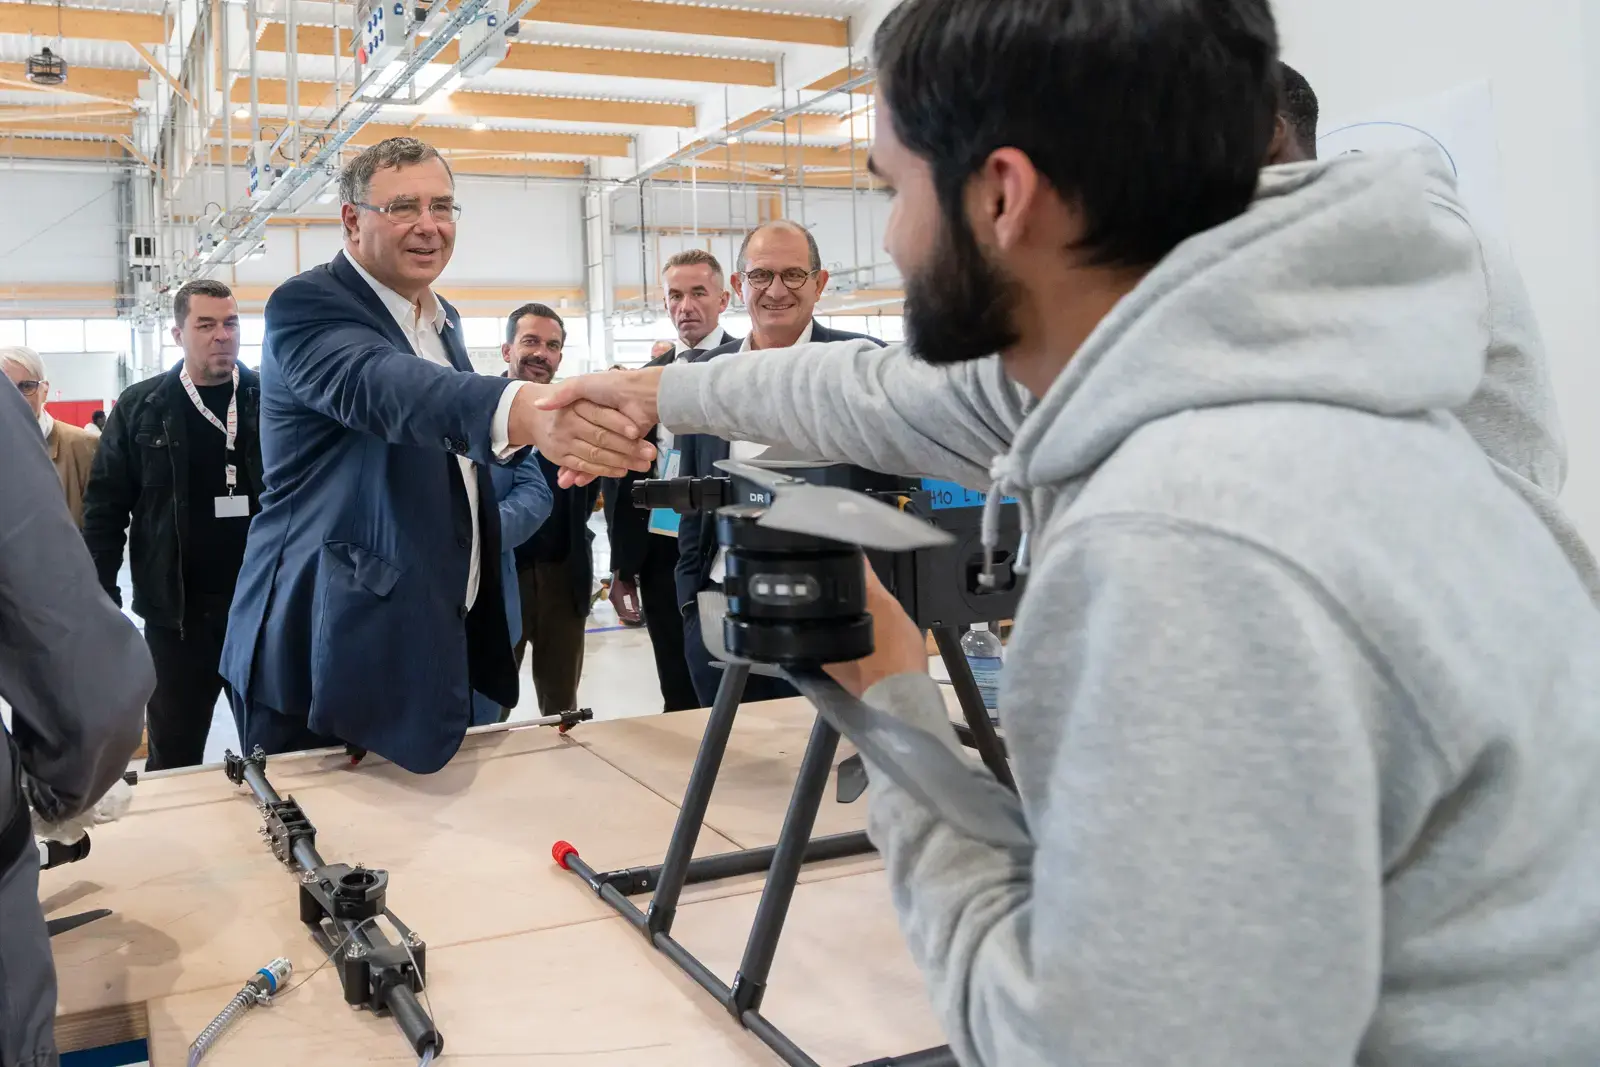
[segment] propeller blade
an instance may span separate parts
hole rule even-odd
[[[732,460],[724,460],[715,462],[714,467],[732,476],[749,481],[771,492],[779,491],[806,484],[802,480],[771,470]]]
[[[933,735],[853,697],[821,670],[792,670],[788,672],[791,681],[841,735],[854,743],[860,754],[887,777],[949,825],[978,840],[1002,847],[1024,849],[1033,847],[1017,799],[985,769],[970,763]]]
[[[901,552],[936,547],[953,543],[950,535],[917,517],[855,491],[838,487],[801,484],[781,487],[759,521],[760,526],[855,544],[882,551]]]

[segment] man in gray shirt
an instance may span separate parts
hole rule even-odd
[[[0,697],[12,708],[5,755],[0,761],[0,1043],[0,1064],[44,1067],[56,1062],[54,1027],[56,991],[53,963],[38,899],[38,854],[33,843],[30,806],[44,826],[69,821],[94,805],[121,776],[139,740],[145,704],[154,687],[154,671],[139,632],[101,590],[91,558],[68,511],[54,469],[39,442],[38,423],[12,384],[0,382],[0,529]]]
[[[942,477],[1020,500],[1029,586],[1017,613],[999,701],[1019,794],[999,798],[1027,843],[982,841],[873,767],[869,818],[905,936],[963,1064],[1280,1067],[1594,1067],[1600,1025],[1600,611],[1540,517],[1502,481],[1456,416],[1482,385],[1491,327],[1483,250],[1451,188],[1417,155],[1370,154],[1262,171],[1277,114],[1277,39],[1268,0],[909,0],[888,17],[876,39],[879,96],[872,165],[895,193],[884,241],[907,283],[905,349],[844,342],[574,381],[545,403],[585,397],[671,429],[775,444],[884,471]],[[834,675],[868,702],[958,750],[916,626],[879,589],[873,596],[877,651]]]

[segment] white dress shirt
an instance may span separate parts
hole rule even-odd
[[[770,446],[753,442],[739,441],[730,441],[729,460],[744,462],[760,457]],[[719,547],[710,576],[713,582],[721,584],[724,578],[724,550]],[[811,343],[814,324],[814,320],[808,323],[799,337],[790,348]],[[750,351],[752,336],[746,336],[738,350],[740,354]]]
[[[44,439],[48,440],[54,428],[55,421],[52,415],[47,410],[40,413],[37,420],[41,430]]]
[[[352,255],[341,253],[380,299],[404,333],[415,355],[441,366],[455,369],[448,356],[442,335],[445,328],[453,328],[442,303],[430,288],[424,293],[420,305],[413,303],[375,279]],[[465,606],[471,610],[478,594],[482,570],[478,483],[473,461],[465,456],[457,456],[466,492],[472,528],[472,538]],[[503,458],[515,450],[508,447],[509,417],[513,399],[525,382],[511,380],[503,393],[492,420],[490,449],[493,454]]]

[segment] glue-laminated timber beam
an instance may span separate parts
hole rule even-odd
[[[542,154],[573,156],[627,157],[631,155],[631,138],[625,135],[615,135],[540,131],[474,130],[461,127],[391,125],[379,123],[369,123],[354,134],[349,143],[356,147],[366,147],[392,137],[415,137],[441,150],[459,150],[507,156]],[[249,141],[248,125],[234,122],[233,138]],[[320,130],[308,127],[303,129],[302,136],[308,138],[320,135]],[[220,124],[212,132],[213,137],[220,136]]]
[[[123,105],[103,103],[85,103],[87,104],[28,106],[0,106],[0,125],[32,125],[42,128],[49,126],[59,127],[63,122],[76,126],[80,120],[121,117],[130,121],[135,113],[132,108]]]
[[[57,36],[132,43],[157,43],[167,40],[168,34],[164,17],[156,15],[81,8],[71,4],[0,2],[0,33],[31,35],[53,39]]]
[[[512,41],[507,56],[496,69],[669,80],[766,87],[777,86],[775,64],[766,61]],[[332,55],[333,35],[330,27],[302,25],[296,30],[299,54]],[[258,52],[285,52],[284,26],[267,22],[258,41]],[[460,55],[456,42],[451,42],[434,58],[437,63],[454,64]],[[340,36],[347,56],[350,36],[347,31]]]
[[[129,44],[152,69],[158,75],[164,80],[195,110],[199,111],[199,105],[186,86],[161,63],[157,59],[151,51],[138,42],[128,41]]]
[[[540,0],[536,8],[523,17],[523,23],[550,23],[587,27],[698,35],[753,40],[782,44],[806,44],[844,48],[849,45],[848,24],[844,19],[815,15],[782,13],[644,0]]]
[[[442,152],[449,162],[453,173],[458,176],[496,176],[538,178],[563,178],[574,179],[586,177],[589,169],[582,161],[469,156],[465,158],[456,157],[450,150]],[[236,147],[233,154],[234,165],[242,166],[248,163],[247,149]],[[210,154],[210,162],[220,166],[224,157],[221,147],[213,145]]]
[[[505,119],[608,123],[630,126],[658,126],[694,128],[696,115],[694,105],[686,104],[458,90],[447,96],[436,96],[428,105],[430,115],[449,114],[486,120]],[[333,99],[334,83],[302,81],[298,85],[301,108],[314,108]],[[288,84],[282,79],[258,79],[258,102],[268,106],[286,106]],[[242,79],[235,82],[230,99],[236,103],[248,103],[250,88],[248,82]]]
[[[41,94],[76,94],[127,103],[137,100],[139,85],[147,75],[141,71],[97,69],[74,65],[69,70],[67,82],[60,86],[40,86],[27,81],[25,64],[0,63],[0,84],[7,89],[26,89]]]
[[[543,0],[525,19],[529,21],[656,32],[667,32],[764,41],[785,44],[806,44],[845,48],[850,44],[847,21],[829,17],[662,3],[651,0]]]
[[[121,146],[112,141],[57,140],[34,137],[20,137],[0,132],[0,158],[86,160],[123,162],[128,159]]]
[[[709,149],[695,158],[707,164],[732,166],[761,165],[788,168],[805,168],[840,167],[848,170],[854,168],[865,172],[867,153],[863,151],[851,152],[825,147],[742,142]]]

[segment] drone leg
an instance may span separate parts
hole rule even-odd
[[[932,632],[961,707],[976,748],[983,762],[999,782],[1014,792],[1016,788],[1004,749],[983,702],[982,697],[959,643],[959,638],[952,626],[935,626]]]
[[[748,939],[744,955],[731,987],[733,1013],[749,1025],[748,1015],[757,1015],[786,916],[792,899],[811,834],[827,785],[841,735],[819,715],[815,720]]]
[[[646,934],[653,937],[670,931],[691,860],[749,674],[749,666],[741,664],[728,664],[720,683],[662,867],[658,884],[647,912]]]

